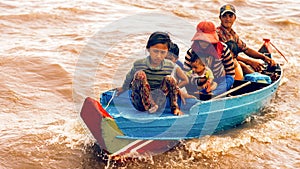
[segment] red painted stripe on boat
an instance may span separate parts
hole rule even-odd
[[[136,141],[129,144],[123,148],[111,155],[114,156],[122,156],[131,155],[129,154],[135,155],[135,153],[141,154],[150,153],[150,154],[161,153],[165,152],[169,150],[175,146],[180,142],[171,140],[173,141],[167,140],[169,141],[163,140],[165,141],[159,140],[136,140]]]
[[[113,154],[114,155],[121,155],[121,156],[125,155],[129,153],[131,153],[132,150],[146,142],[148,140],[137,140],[129,144]]]
[[[179,143],[179,141],[167,140],[169,141],[163,140],[165,141],[159,140],[152,140],[152,142],[148,142],[150,143],[144,145],[144,146],[137,150],[137,152],[141,154],[148,153],[149,153],[149,152],[153,154],[157,153],[159,154],[165,152],[169,150],[175,146]]]
[[[110,113],[107,113],[107,112],[101,105],[98,101],[96,102],[99,109],[99,111],[100,111],[102,116],[105,117],[114,118],[108,114]]]

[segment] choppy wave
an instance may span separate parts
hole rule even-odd
[[[54,168],[102,168],[106,166],[95,157],[91,147],[95,140],[85,127],[78,114],[82,100],[88,93],[97,98],[102,91],[118,86],[121,78],[112,79],[116,74],[125,75],[125,70],[129,69],[131,61],[146,54],[144,49],[147,35],[132,33],[123,37],[125,30],[106,31],[101,38],[116,38],[116,40],[102,42],[110,48],[106,54],[103,49],[97,49],[95,53],[88,51],[87,57],[78,58],[86,51],[97,47],[98,41],[89,41],[97,38],[97,33],[107,26],[112,22],[118,22],[127,16],[148,12],[167,14],[185,20],[193,25],[202,20],[209,20],[219,24],[218,16],[219,8],[224,1],[165,1],[159,0],[155,1],[145,0],[135,1],[113,0],[98,1],[94,0],[56,1],[11,1],[5,0],[0,3],[0,32],[2,37],[0,52],[0,67],[1,75],[0,80],[1,104],[0,125],[1,135],[0,140],[1,168],[45,168],[50,166]],[[122,167],[135,168],[243,168],[247,166],[254,168],[299,168],[299,146],[300,142],[299,125],[300,108],[299,77],[299,30],[299,1],[270,1],[237,0],[229,2],[236,6],[238,18],[235,27],[241,38],[246,41],[247,45],[255,48],[261,44],[261,36],[268,35],[276,45],[287,57],[288,63],[274,50],[273,58],[279,63],[284,64],[284,80],[271,104],[259,114],[252,116],[242,125],[237,128],[219,133],[196,140],[185,141],[170,151],[160,155],[147,157],[128,162]],[[159,24],[164,30],[176,26],[181,29],[169,29],[179,32],[171,32],[172,35],[192,36],[194,29],[190,30],[185,26],[172,23]],[[181,42],[179,38],[174,36],[174,40],[180,44],[180,51],[182,59],[189,44]],[[88,43],[95,43],[91,49],[85,48]],[[79,82],[72,81],[76,73]],[[74,73],[77,66],[83,71]],[[85,61],[80,66],[77,61]],[[141,18],[140,23],[146,22]]]
[[[292,19],[286,19],[281,18],[277,19],[274,19],[273,22],[275,25],[286,26],[300,26],[300,22],[296,20]]]

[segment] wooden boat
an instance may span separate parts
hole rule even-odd
[[[280,66],[268,68],[264,71],[264,75],[270,77],[271,81],[269,84],[265,82],[261,84],[261,79],[251,80],[235,81],[233,89],[221,96],[213,98],[209,100],[187,99],[187,105],[181,105],[181,109],[185,114],[181,116],[176,116],[170,113],[170,109],[168,107],[153,114],[137,111],[132,105],[129,99],[128,92],[125,92],[116,98],[115,93],[115,89],[102,93],[100,97],[100,102],[89,97],[84,102],[81,112],[81,117],[97,142],[97,144],[103,152],[107,154],[111,157],[125,156],[132,157],[143,154],[154,154],[166,152],[183,140],[198,138],[206,135],[210,135],[218,131],[228,129],[236,126],[244,122],[244,120],[252,114],[257,112],[270,102],[272,97],[279,87],[279,83],[282,78],[282,71]]]

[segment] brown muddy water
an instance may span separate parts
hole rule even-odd
[[[100,93],[113,87],[118,87],[135,58],[146,56],[145,48],[146,40],[150,33],[157,30],[168,31],[172,39],[180,45],[180,59],[183,59],[185,52],[188,48],[197,23],[203,20],[209,20],[219,25],[218,13],[221,6],[226,3],[232,3],[237,8],[237,20],[233,28],[249,46],[258,49],[262,43],[262,38],[270,38],[272,42],[288,59],[288,63],[274,50],[273,58],[279,63],[283,64],[284,72],[284,79],[274,99],[264,110],[250,118],[240,127],[201,139],[185,141],[181,145],[166,153],[129,162],[121,167],[129,168],[300,168],[300,91],[299,66],[300,51],[300,2],[289,0],[276,1],[272,0],[237,0],[225,1],[189,0],[185,1],[115,0],[76,0],[72,1],[54,0],[37,1],[37,0],[21,1],[1,0],[0,5],[0,31],[1,35],[0,48],[0,95],[0,168],[111,168],[111,165],[106,165],[93,155],[92,145],[95,141],[85,127],[79,116],[79,112],[85,97],[99,98]]]

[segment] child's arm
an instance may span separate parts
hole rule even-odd
[[[206,69],[206,73],[207,81],[204,85],[204,88],[206,88],[206,92],[209,92],[207,93],[211,92],[211,85],[214,79],[214,76],[211,70],[211,68],[210,70],[207,66]]]
[[[203,86],[203,88],[205,88],[207,93],[211,92],[211,82],[209,78]]]
[[[177,67],[176,68],[176,74],[179,79],[178,87],[181,88],[188,84],[189,82],[189,80],[187,76],[179,66]]]

